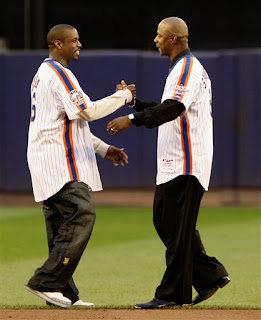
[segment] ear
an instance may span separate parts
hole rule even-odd
[[[58,49],[60,50],[62,47],[62,41],[58,40],[54,40],[54,46]]]
[[[177,43],[178,37],[176,35],[172,35],[171,38],[171,42],[173,43]]]

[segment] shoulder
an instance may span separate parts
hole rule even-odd
[[[187,55],[185,55],[179,58],[175,63],[170,70],[170,71],[169,75],[172,76],[178,75],[178,77],[181,73],[185,73],[188,72],[189,68],[191,68],[193,64],[194,60],[195,57],[191,54]]]
[[[36,76],[40,78],[41,80],[41,82],[48,82],[52,79],[53,75],[53,71],[49,68],[45,62],[45,60],[39,67],[36,73]]]
[[[44,66],[45,64],[46,71],[48,68],[49,74],[50,72],[52,78],[66,86],[70,86],[72,85],[72,81],[77,81],[77,80],[72,71],[64,66],[58,62],[54,60],[45,60],[43,64]]]
[[[177,62],[176,60],[176,62],[170,71],[169,76],[170,79],[174,80],[174,79],[180,83],[185,83],[187,78],[192,76],[190,75],[194,73],[194,63],[196,58],[191,54],[187,55],[182,56]]]
[[[194,55],[190,55],[184,57],[182,65],[182,71],[183,76],[187,76],[194,80],[195,81],[201,81],[203,70],[204,72],[204,69],[200,61]]]
[[[195,57],[192,59],[194,60],[193,65],[193,76],[194,78],[199,80],[201,83],[202,78],[206,78],[205,77],[209,79],[209,77],[206,70],[205,69],[201,62]]]

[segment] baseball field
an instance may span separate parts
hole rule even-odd
[[[134,315],[125,317],[117,313],[129,309],[133,309],[135,304],[148,301],[153,298],[154,291],[161,279],[165,268],[165,250],[154,229],[152,222],[152,213],[151,208],[109,207],[96,207],[97,219],[91,239],[75,273],[74,279],[80,290],[80,299],[95,303],[95,310],[86,310],[85,319],[100,319],[96,312],[103,311],[106,319],[139,319],[139,310],[132,310]],[[216,311],[219,319],[241,319],[238,315],[222,317],[219,312],[236,310],[248,312],[248,319],[258,319],[260,315],[261,280],[260,267],[260,208],[228,207],[219,208],[201,208],[197,226],[208,254],[215,256],[225,265],[230,275],[231,281],[228,286],[220,290],[210,299],[194,307],[183,306],[188,319],[193,319],[189,314],[197,315],[197,312]],[[47,248],[44,219],[40,207],[0,207],[1,262],[0,271],[1,278],[0,319],[10,318],[19,319],[38,319],[36,315],[22,317],[22,312],[35,310],[42,313],[39,319],[48,318],[45,312],[58,312],[53,317],[57,319],[68,319],[64,316],[59,317],[60,312],[76,312],[76,310],[60,310],[56,308],[46,307],[44,301],[27,292],[24,286],[36,268],[42,264],[47,256]],[[147,311],[142,319],[161,319],[175,318],[182,309]],[[106,317],[113,309],[115,313],[114,316]],[[75,319],[79,319],[79,314],[70,316]],[[206,319],[202,315],[194,319]]]

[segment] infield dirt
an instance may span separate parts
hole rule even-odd
[[[39,320],[78,320],[83,319],[87,320],[91,319],[96,320],[100,319],[111,320],[186,320],[261,320],[261,310],[179,310],[175,309],[159,310],[148,310],[104,309],[82,310],[45,310],[47,309],[39,310],[16,310],[2,309],[0,312],[0,319],[5,320],[13,319],[18,320]]]

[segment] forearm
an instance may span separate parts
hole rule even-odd
[[[145,109],[151,108],[155,107],[158,103],[154,102],[144,102],[144,101],[137,98],[135,98],[135,104],[132,106],[131,107],[135,110],[139,112],[144,110]]]
[[[134,114],[134,119],[132,119],[132,123],[136,125],[136,126],[140,126],[144,125],[148,128],[152,128],[157,127],[167,122],[171,121],[175,119],[182,114],[185,110],[185,109],[184,105],[180,102],[174,100],[168,99],[162,103],[139,112],[135,113]]]
[[[88,121],[93,121],[104,117],[114,112],[121,107],[132,100],[132,95],[129,89],[124,89],[126,90],[120,90],[115,93],[112,95],[96,101],[88,108],[82,111],[77,114],[81,119]]]
[[[106,143],[99,138],[94,135],[91,132],[91,136],[94,149],[95,153],[96,153],[103,157],[104,158],[106,156],[108,149],[110,146],[110,145]]]

